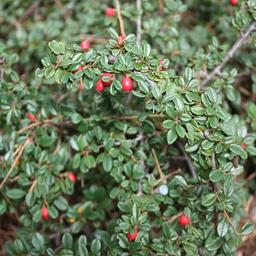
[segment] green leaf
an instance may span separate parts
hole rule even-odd
[[[44,239],[42,235],[38,233],[36,233],[32,238],[32,244],[35,249],[41,252],[44,250]]]
[[[119,37],[118,33],[112,28],[109,28],[108,31],[112,38],[117,39]]]
[[[96,166],[96,162],[94,157],[90,155],[84,158],[84,160],[85,165],[89,168],[89,169],[97,167]]]
[[[168,119],[169,120],[165,120],[163,123],[163,127],[167,129],[170,129],[174,127],[174,123],[175,124],[172,120]]]
[[[66,199],[64,197],[60,196],[54,201],[54,205],[60,210],[65,211],[68,207],[68,203]]]
[[[252,223],[246,223],[241,229],[241,234],[243,235],[247,235],[253,232],[254,228],[254,224]]]
[[[58,42],[55,40],[54,40],[50,42],[49,41],[48,45],[52,52],[54,52],[56,54],[64,53],[65,51],[65,46],[63,42]]]
[[[14,199],[19,199],[23,198],[26,194],[26,192],[20,189],[10,189],[12,190],[8,190],[6,194],[9,198]]]
[[[239,145],[235,144],[231,144],[230,146],[230,150],[236,155],[240,156],[242,159],[246,159],[247,157],[248,156],[246,151]]]
[[[112,168],[112,158],[111,157],[107,155],[107,157],[106,155],[103,159],[103,167],[106,172],[110,172]]]
[[[101,244],[100,240],[96,239],[94,239],[91,244],[91,251],[93,255],[97,255],[99,252],[100,254]]]
[[[28,207],[31,207],[34,203],[36,199],[35,196],[36,195],[32,192],[28,192],[26,196],[25,201]]]
[[[172,129],[168,131],[167,136],[167,140],[168,144],[171,144],[175,142],[178,136],[175,129]]]
[[[84,235],[80,236],[80,237],[78,241],[78,252],[79,256],[86,256],[90,255],[88,253],[87,247],[86,249],[87,242],[87,238]]]
[[[222,219],[218,224],[217,228],[217,232],[220,237],[224,237],[227,233],[229,228],[229,224],[224,220],[226,219]]]
[[[202,202],[201,200],[202,205],[206,207],[210,206],[215,202],[217,198],[215,193],[210,193],[206,195],[205,194],[202,198]]]
[[[210,180],[213,182],[219,182],[224,176],[224,172],[220,170],[214,170],[216,171],[212,171],[209,176]]]
[[[146,43],[147,44],[145,44],[142,46],[143,52],[144,57],[149,57],[151,49],[150,45]]]
[[[73,243],[73,239],[71,235],[72,234],[67,233],[65,234],[64,234],[62,238],[62,242],[65,248],[68,249],[72,249]]]

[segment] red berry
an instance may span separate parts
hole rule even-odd
[[[96,90],[99,92],[104,91],[105,88],[103,84],[102,80],[99,80],[96,84]]]
[[[81,49],[86,50],[88,50],[90,47],[90,42],[87,40],[83,40],[80,44]]]
[[[113,75],[114,74],[109,73],[105,73],[103,74],[101,79],[104,86],[110,86],[112,84],[113,80],[112,81]],[[105,78],[109,78],[110,80],[106,82],[102,79]]]
[[[190,218],[184,214],[183,214],[179,217],[178,221],[181,225],[185,226],[190,223]]]
[[[36,122],[37,120],[37,118],[35,117],[36,116],[31,113],[27,113],[27,118],[32,122]]]
[[[75,183],[77,179],[77,178],[75,174],[76,173],[70,172],[68,174],[68,179],[73,183]]]
[[[109,17],[113,17],[115,14],[115,9],[111,7],[107,7],[105,10],[105,15]]]
[[[122,81],[122,90],[125,91],[132,91],[133,89],[132,79],[127,75],[126,74]]]
[[[81,66],[80,66],[75,70],[71,72],[74,74],[75,74],[79,71],[83,71],[85,67]]]
[[[133,241],[136,240],[136,239],[138,235],[138,231],[137,230],[133,232],[135,233],[129,233],[128,232],[127,237],[129,241]]]
[[[159,63],[160,65],[164,65],[164,60],[160,60]]]
[[[117,41],[118,45],[122,45],[125,40],[125,36],[123,35],[122,35],[118,37]]]
[[[41,210],[41,216],[43,220],[48,220],[49,219],[48,208],[44,207],[42,207]]]
[[[238,4],[238,0],[230,0],[230,3],[232,6],[236,6]]]

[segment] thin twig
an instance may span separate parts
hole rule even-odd
[[[37,179],[35,179],[32,184],[29,190],[29,193],[32,192],[37,184]]]
[[[183,145],[179,142],[177,142],[178,147],[183,154],[185,158],[189,168],[191,174],[194,179],[198,178],[197,177],[197,175],[194,167],[190,158],[184,149]]]
[[[118,20],[119,21],[120,31],[122,36],[125,36],[125,32],[123,18],[122,20],[121,10],[120,1],[118,0],[116,0],[116,8]]]
[[[224,211],[224,215],[231,225],[234,231],[237,235],[241,235],[240,234],[236,229],[236,228],[233,223],[231,219],[225,209]]]
[[[256,22],[254,21],[248,28],[246,32],[242,35],[242,37],[235,42],[235,43],[230,49],[222,62],[217,66],[214,69],[201,84],[200,87],[202,88],[208,84],[213,78],[215,75],[219,75],[220,73],[220,72],[227,63],[234,55],[244,44],[247,40],[251,32],[255,30],[256,28]]]
[[[23,16],[20,20],[20,22],[22,22],[26,20],[38,7],[41,1],[42,0],[39,0],[35,2],[30,5],[30,6],[25,12]]]
[[[173,176],[177,174],[182,172],[182,170],[180,169],[175,170],[177,171],[171,172],[167,175],[166,175],[162,178],[161,182],[168,179]]]
[[[0,185],[0,190],[2,189],[4,185],[7,181],[17,164],[19,160],[22,155],[23,152],[27,145],[31,142],[31,138],[27,138],[27,139],[20,149],[20,150],[12,165],[10,169],[4,178]]]
[[[159,10],[162,14],[164,11],[164,5],[163,0],[158,0],[159,6]]]
[[[136,0],[136,5],[137,11],[138,15],[137,13],[136,26],[136,35],[137,43],[140,47],[141,41],[141,32],[142,34],[141,25],[142,21],[141,19],[142,15],[141,17],[142,7],[141,0]]]
[[[174,215],[164,223],[169,224],[171,223],[183,214],[184,213],[180,212],[178,213],[175,215]]]
[[[154,149],[152,149],[152,151],[154,159],[156,166],[156,168],[159,174],[160,178],[160,180],[164,180],[165,175],[163,173],[160,166],[158,159],[156,155],[156,153]]]

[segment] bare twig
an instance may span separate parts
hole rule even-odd
[[[200,87],[202,88],[208,84],[213,78],[215,75],[219,75],[220,73],[220,72],[227,63],[234,55],[246,42],[247,41],[250,34],[250,33],[256,29],[256,22],[254,21],[248,28],[246,32],[244,33],[240,39],[235,42],[235,43],[230,49],[222,62],[217,66],[214,69],[201,84]]]
[[[164,223],[170,224],[171,223],[178,218],[184,213],[180,212],[174,215],[169,219]]]
[[[236,228],[231,219],[225,209],[224,211],[224,215],[227,220],[228,220],[232,227],[234,231],[237,235],[241,235],[240,234],[236,229]]]
[[[121,10],[120,1],[118,0],[116,0],[116,7],[117,15],[119,23],[121,35],[125,36],[125,32],[123,18],[122,20]]]
[[[136,0],[136,5],[138,16],[137,14],[136,25],[136,36],[138,45],[142,44],[141,43],[141,33],[142,33],[141,29],[142,21],[141,19],[142,15],[141,17],[142,7],[141,0]]]
[[[20,20],[20,22],[22,22],[26,20],[38,7],[41,1],[42,0],[37,0],[39,1],[36,1],[30,5],[30,6],[25,12],[23,16]]]
[[[156,153],[154,149],[152,149],[152,151],[154,159],[156,166],[156,168],[159,174],[160,178],[160,180],[164,180],[165,175],[163,173],[160,166],[158,159],[156,155]]]
[[[197,175],[194,167],[190,158],[184,149],[183,145],[179,142],[177,142],[178,147],[183,154],[186,160],[191,174],[194,179],[198,178],[197,177]]]
[[[173,176],[177,174],[182,172],[182,170],[181,169],[177,169],[176,171],[171,172],[167,175],[166,175],[162,178],[161,182],[168,179]]]
[[[164,11],[164,5],[163,0],[158,0],[159,6],[159,10],[162,14]]]
[[[37,184],[37,179],[35,179],[32,184],[29,190],[29,193],[33,191]]]
[[[0,185],[0,190],[2,189],[4,185],[7,181],[17,164],[22,155],[23,152],[27,145],[31,142],[31,138],[27,138],[27,140],[25,142],[21,147],[18,154],[13,163],[10,169],[4,178]]]

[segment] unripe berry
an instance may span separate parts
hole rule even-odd
[[[127,236],[128,240],[131,241],[135,241],[138,235],[138,231],[137,230],[133,232],[135,233],[128,233]]]
[[[105,10],[105,15],[109,17],[111,17],[115,16],[115,9],[111,7],[107,7]]]
[[[247,144],[243,143],[240,145],[243,149],[246,149],[247,148]]]
[[[236,6],[238,4],[238,0],[230,0],[230,3],[232,6]]]
[[[75,223],[76,219],[75,221],[75,218],[71,217],[67,219],[68,222],[72,224]]]
[[[87,40],[83,40],[80,44],[81,49],[86,51],[87,50],[90,48],[90,42]]]
[[[103,84],[102,80],[99,80],[96,84],[96,89],[99,93],[100,92],[104,91],[105,88]]]
[[[36,116],[31,113],[27,113],[27,115],[26,115],[28,119],[32,122],[36,122],[37,120],[37,118],[35,117]]]
[[[122,90],[125,91],[132,91],[133,89],[132,79],[127,75],[126,74],[122,81]]]
[[[189,224],[190,222],[190,218],[184,214],[183,214],[179,217],[178,221],[180,224],[181,225],[185,226]]]
[[[42,207],[41,210],[41,216],[43,220],[48,220],[49,218],[48,208],[46,207]]]
[[[123,35],[122,35],[118,37],[117,41],[118,45],[122,45],[125,40],[125,36]]]
[[[102,76],[101,80],[104,86],[110,86],[112,84],[113,80],[112,81],[113,75],[114,74],[108,73],[104,73]],[[103,78],[109,78],[110,80],[106,82],[106,81],[103,80]]]
[[[68,179],[73,183],[75,183],[77,179],[77,178],[75,174],[76,173],[70,172],[68,174]]]

